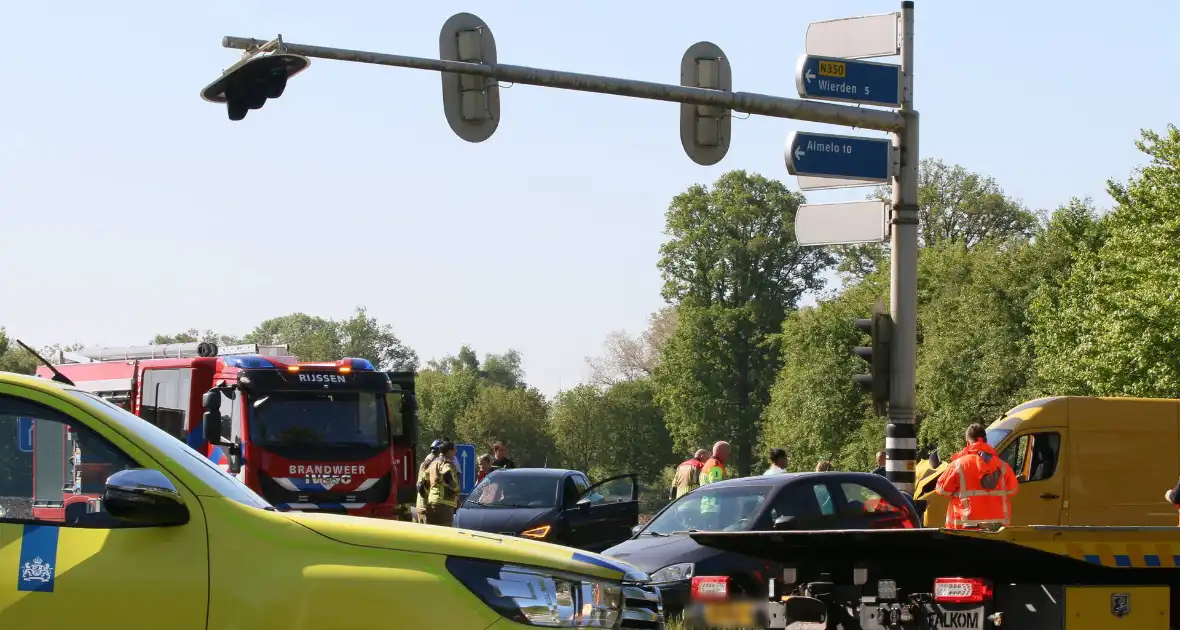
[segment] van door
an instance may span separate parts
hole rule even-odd
[[[1066,483],[1068,458],[1064,456],[1069,451],[1064,447],[1068,433],[1064,428],[1040,428],[1028,433],[1020,434],[1009,442],[1000,455],[1012,468],[1020,482],[1017,492],[1011,499],[1012,512],[1011,521],[1013,525],[1057,525],[1066,524],[1063,519],[1063,509],[1066,505]]]
[[[49,406],[51,398],[19,387],[0,387],[0,436],[17,435],[17,427],[28,427],[31,442],[47,437],[60,441],[69,434],[72,449],[55,448],[55,479],[64,481],[53,498],[42,488],[36,500],[43,506],[53,503],[65,510],[34,510],[34,485],[43,485],[33,478],[33,456],[51,452],[9,448],[9,440],[0,440],[0,466],[10,474],[0,476],[0,619],[10,628],[83,626],[127,630],[203,630],[206,626],[209,587],[208,550],[203,513],[196,496],[172,479],[190,512],[188,523],[163,527],[136,525],[114,518],[102,509],[101,496],[108,475],[129,468],[152,468],[155,463],[143,457],[133,457],[87,425],[95,419],[74,407],[69,414]]]

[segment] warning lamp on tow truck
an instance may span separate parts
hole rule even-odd
[[[975,578],[951,577],[945,577],[934,580],[933,598],[936,602],[950,604],[983,603],[992,599],[994,590],[991,583],[986,580]]]

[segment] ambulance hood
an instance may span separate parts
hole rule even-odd
[[[608,579],[619,580],[629,573],[639,576],[640,571],[630,565],[600,555],[542,542],[461,529],[385,520],[303,512],[286,512],[283,516],[321,535],[345,544],[402,551],[481,559],[553,569]]]

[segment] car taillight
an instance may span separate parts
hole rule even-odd
[[[992,585],[988,581],[976,578],[949,577],[935,579],[933,597],[936,602],[945,603],[979,603],[991,600],[993,593]]]
[[[729,576],[693,576],[691,584],[691,595],[694,600],[720,600],[727,599],[730,581]]]

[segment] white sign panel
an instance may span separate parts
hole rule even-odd
[[[805,39],[805,50],[808,55],[855,59],[891,56],[900,54],[900,13],[894,13],[835,19],[809,23]]]
[[[866,180],[833,178],[804,176],[798,176],[797,179],[800,190],[819,190],[845,188],[873,186],[879,186],[879,182]]]
[[[853,244],[884,241],[887,236],[887,207],[884,201],[862,201],[821,204],[805,204],[799,207],[796,217],[795,232],[799,245],[804,246]]]

